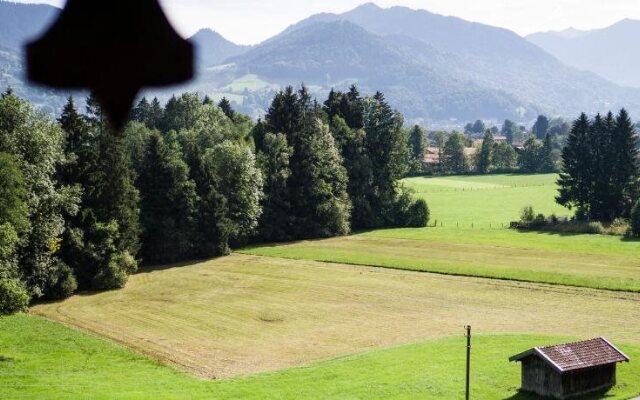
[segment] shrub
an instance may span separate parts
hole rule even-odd
[[[604,234],[606,231],[602,223],[598,222],[590,222],[585,225],[583,225],[584,229],[580,230],[579,229],[577,233],[598,234]]]
[[[0,279],[0,315],[9,315],[17,312],[24,311],[27,309],[29,302],[29,296],[25,287],[20,281],[13,279]]]
[[[626,220],[622,218],[616,218],[606,230],[606,233],[610,235],[615,235],[622,236],[626,234],[631,232],[630,223]]]
[[[527,207],[522,208],[520,221],[523,223],[528,224],[534,222],[535,218],[535,214],[534,210],[532,206],[527,206]]]
[[[127,252],[113,254],[106,267],[99,271],[93,280],[93,284],[92,287],[97,290],[105,290],[121,288],[126,284],[129,275],[133,273],[137,270],[137,261]]]
[[[406,217],[405,222],[405,227],[427,227],[430,217],[430,211],[427,202],[423,199],[417,199],[408,208]]]
[[[636,203],[632,210],[631,215],[631,232],[632,236],[639,237],[640,237],[640,198]]]
[[[70,267],[64,263],[60,263],[55,274],[55,281],[50,288],[46,296],[48,299],[57,300],[66,298],[72,295],[76,290],[78,286],[77,281]]]

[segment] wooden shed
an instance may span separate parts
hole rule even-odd
[[[561,400],[597,391],[603,391],[610,388],[616,384],[616,365],[620,362],[628,362],[629,358],[612,344],[604,338],[602,337],[585,341],[544,347],[537,347],[511,357],[509,361],[521,362],[522,370],[522,385],[521,390]]]

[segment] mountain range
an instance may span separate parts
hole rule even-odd
[[[388,100],[411,121],[428,123],[434,126],[460,123],[474,119],[497,120],[509,118],[528,122],[540,113],[573,117],[581,111],[594,112],[624,107],[640,113],[640,90],[616,84],[588,70],[585,63],[576,68],[544,45],[545,39],[538,35],[523,38],[508,30],[403,7],[381,8],[370,2],[344,14],[317,14],[289,27],[281,33],[255,46],[241,46],[231,42],[212,30],[201,30],[190,39],[197,45],[198,77],[186,86],[149,93],[165,99],[174,92],[196,90],[216,99],[226,95],[239,110],[257,117],[263,113],[275,91],[285,85],[304,83],[320,100],[333,88],[344,89],[355,83],[363,93],[384,92]],[[8,83],[38,103],[44,103],[42,91],[36,92],[21,84],[19,43],[33,34],[37,25],[43,27],[56,11],[53,7],[0,3],[0,41],[0,90]],[[591,37],[591,32],[554,33],[568,41]],[[36,9],[40,19],[34,19],[26,10]],[[5,13],[5,8],[21,9]],[[3,24],[8,17],[10,24]]]
[[[594,72],[619,85],[640,88],[640,54],[637,50],[637,41],[640,36],[640,20],[625,19],[609,27],[590,31],[582,31],[573,29],[557,32],[549,32],[533,34],[525,37],[531,42],[537,45],[569,66]]]

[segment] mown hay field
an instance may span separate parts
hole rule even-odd
[[[508,229],[509,221],[517,220],[523,206],[532,205],[536,211],[546,214],[567,215],[571,212],[554,203],[557,175],[495,175],[483,176],[432,178],[410,178],[405,183],[416,191],[416,196],[425,198],[430,206],[432,222],[438,226],[420,229],[395,229],[379,230],[343,238],[308,241],[279,245],[258,246],[241,250],[247,254],[374,266],[467,276],[473,276],[624,291],[640,292],[640,241],[615,236],[525,232]]]
[[[461,334],[463,325],[471,324],[478,333],[518,333],[589,337],[602,335],[623,343],[640,344],[640,294],[613,292],[452,276],[236,254],[231,256],[185,266],[146,272],[135,275],[123,290],[74,297],[65,301],[34,307],[31,312],[110,339],[184,370],[206,378],[225,378],[281,369],[390,346]]]

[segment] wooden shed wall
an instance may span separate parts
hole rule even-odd
[[[562,398],[563,394],[563,384],[561,375],[555,371],[545,362],[537,356],[533,355],[522,360],[522,389],[543,396]]]
[[[574,396],[601,389],[609,388],[615,385],[616,381],[616,364],[612,364],[585,370],[572,372],[565,374],[562,379],[563,392],[565,396]]]
[[[616,382],[616,365],[612,364],[588,369],[560,374],[542,359],[535,355],[532,355],[522,360],[522,389],[543,396],[553,397],[559,399],[565,399],[576,396],[599,390],[603,390],[614,386]]]

